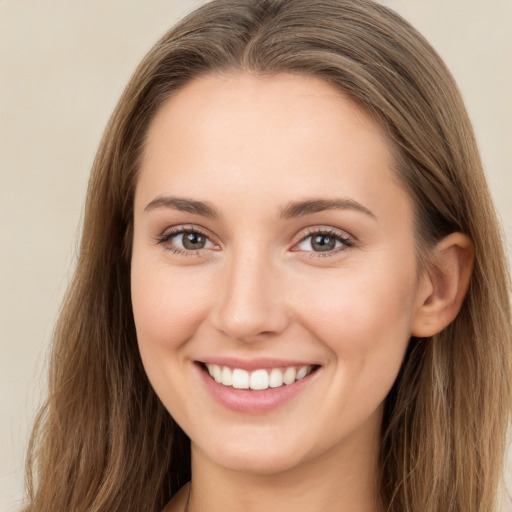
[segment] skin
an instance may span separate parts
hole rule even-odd
[[[469,274],[460,265],[470,266],[469,246],[461,236],[448,240],[436,254],[445,270],[432,280],[418,270],[411,201],[394,177],[391,147],[379,125],[352,102],[320,79],[287,75],[261,78],[246,73],[205,76],[187,85],[163,105],[150,125],[135,195],[132,273],[132,302],[142,361],[156,393],[192,441],[192,483],[165,510],[184,510],[190,489],[189,511],[287,510],[373,512],[381,509],[377,496],[378,458],[383,403],[397,375],[411,334],[426,335],[445,326],[458,311]],[[197,363],[218,356],[248,359],[264,357],[303,361],[320,366],[300,392],[278,408],[259,414],[235,412],[214,401],[204,384]],[[316,198],[352,201],[343,208],[330,208],[288,218],[279,215],[288,204]],[[215,218],[196,212],[181,211],[162,199],[169,196],[205,202],[219,214]],[[185,249],[181,235],[169,236],[169,229],[199,230],[208,240],[200,250]],[[327,230],[340,238],[333,250],[319,253],[310,235]]]

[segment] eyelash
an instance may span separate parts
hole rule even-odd
[[[337,231],[330,229],[320,229],[310,228],[302,238],[294,245],[299,245],[309,238],[316,236],[333,237],[337,242],[341,242],[342,246],[325,252],[313,251],[304,251],[308,257],[312,258],[327,257],[331,257],[336,255],[355,245],[355,243],[353,239]]]
[[[336,242],[341,242],[342,246],[325,252],[313,251],[303,251],[309,258],[328,257],[332,257],[355,245],[354,240],[349,237],[331,229],[316,229],[310,228],[307,232],[294,246],[301,244],[309,238],[317,235],[335,238]],[[208,235],[196,227],[191,227],[181,226],[167,231],[157,238],[157,243],[164,246],[168,250],[176,254],[187,256],[198,256],[202,249],[194,250],[184,250],[170,244],[166,246],[174,237],[184,234],[195,234],[203,237],[213,243]],[[296,248],[293,252],[300,252]]]
[[[205,238],[211,242],[210,238],[207,234],[195,227],[180,226],[180,227],[175,228],[165,231],[161,236],[157,237],[157,243],[164,246],[168,250],[176,254],[187,256],[194,256],[198,255],[201,249],[197,250],[184,250],[170,244],[167,246],[171,239],[177,236],[184,234],[194,234],[199,235]]]

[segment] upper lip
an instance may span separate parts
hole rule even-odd
[[[217,357],[213,356],[198,360],[197,362],[205,364],[215,364],[221,366],[225,366],[234,369],[234,368],[243,369],[247,371],[253,371],[259,369],[286,367],[292,367],[315,366],[318,364],[304,361],[264,357],[248,359],[233,357]]]

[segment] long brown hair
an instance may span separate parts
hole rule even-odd
[[[491,512],[495,509],[511,403],[511,343],[510,286],[499,228],[482,169],[472,129],[455,82],[437,54],[417,31],[392,11],[369,0],[213,0],[184,19],[155,45],[134,73],[108,125],[94,163],[88,191],[79,260],[56,328],[50,370],[49,396],[35,426],[28,457],[28,512],[158,511],[190,476],[189,441],[165,410],[147,380],[139,356],[131,308],[129,284],[133,196],[144,137],[155,112],[172,93],[200,75],[233,70],[269,75],[286,72],[321,77],[360,105],[383,125],[396,152],[396,174],[414,202],[419,260],[423,262],[430,247],[443,236],[456,231],[465,233],[475,244],[475,264],[469,290],[458,317],[446,330],[431,338],[411,340],[404,364],[386,403],[382,437],[382,497],[390,512]]]

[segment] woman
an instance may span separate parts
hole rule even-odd
[[[29,463],[37,463],[38,488],[30,487],[29,511],[92,510],[287,510],[494,511],[510,410],[510,288],[499,230],[468,118],[453,79],[429,44],[398,15],[368,0],[227,0],[210,2],[186,18],[157,44],[140,65],[124,93],[106,131],[91,175],[79,263],[56,332],[49,398],[36,426]]]

